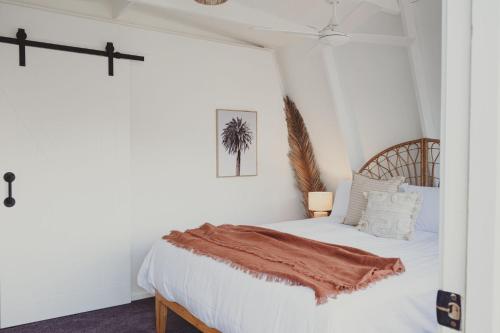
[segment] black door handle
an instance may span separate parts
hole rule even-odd
[[[16,203],[16,202],[12,195],[12,183],[15,179],[16,178],[14,173],[10,172],[8,172],[4,174],[4,179],[8,184],[8,196],[4,201],[4,205],[9,208],[14,206]]]

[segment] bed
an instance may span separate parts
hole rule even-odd
[[[342,294],[322,305],[317,305],[313,291],[307,287],[297,286],[257,279],[227,265],[204,256],[199,256],[161,240],[155,243],[145,259],[138,278],[139,285],[150,292],[156,294],[157,333],[165,332],[167,311],[172,310],[191,323],[204,333],[281,332],[375,333],[434,332],[437,328],[434,305],[438,282],[439,267],[438,258],[438,234],[418,230],[411,241],[379,238],[359,231],[354,227],[342,224],[343,210],[340,206],[347,201],[348,191],[338,189],[335,207],[331,216],[321,218],[282,222],[264,226],[268,228],[324,242],[352,246],[386,257],[400,257],[406,267],[406,273],[383,280],[365,289],[349,294]],[[425,186],[439,186],[439,140],[421,139],[403,143],[387,149],[373,157],[361,168],[360,172],[373,178],[383,179],[403,174],[411,184]]]

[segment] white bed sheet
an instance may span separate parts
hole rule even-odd
[[[225,333],[295,333],[420,333],[435,332],[437,328],[434,307],[438,281],[438,234],[418,231],[411,241],[378,238],[359,231],[352,227],[338,223],[338,218],[330,217],[310,220],[291,221],[265,225],[265,227],[325,242],[352,246],[386,257],[401,257],[407,271],[400,275],[390,277],[352,294],[343,294],[321,305],[316,305],[313,291],[307,287],[291,286],[282,283],[260,280],[207,257],[195,255],[186,250],[175,247],[162,240],[156,242],[144,261],[138,277],[139,285],[150,292],[157,290],[165,297],[180,304],[209,326]]]

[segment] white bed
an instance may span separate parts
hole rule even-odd
[[[225,333],[244,333],[289,332],[312,333],[414,333],[435,332],[437,327],[434,306],[438,283],[438,234],[418,230],[411,241],[379,238],[359,231],[355,228],[339,223],[340,216],[269,224],[265,227],[325,242],[352,246],[386,257],[401,257],[407,271],[399,276],[393,276],[372,285],[366,289],[349,294],[343,294],[322,305],[317,306],[313,291],[307,287],[291,286],[281,283],[260,280],[207,257],[195,255],[186,250],[178,248],[162,240],[157,241],[147,256],[139,274],[138,281],[140,286],[152,293],[157,291],[170,301],[178,303],[207,325]]]
[[[273,229],[324,242],[351,246],[385,257],[400,257],[407,270],[403,274],[389,277],[370,286],[366,289],[349,294],[342,294],[324,304],[318,306],[312,289],[258,279],[225,264],[174,246],[161,239],[156,242],[147,256],[140,271],[138,281],[140,286],[152,293],[157,293],[157,332],[163,332],[166,309],[173,310],[206,332],[242,333],[424,333],[436,331],[435,301],[438,284],[439,264],[438,260],[439,192],[429,189],[439,187],[439,139],[418,139],[393,146],[376,155],[361,168],[359,173],[373,179],[388,179],[395,175],[405,176],[407,182],[416,187],[406,190],[421,192],[423,196],[423,206],[416,224],[416,230],[411,241],[380,238],[359,231],[354,227],[339,223],[347,211],[351,186],[350,182],[341,182],[337,188],[332,217],[283,222],[263,226]]]

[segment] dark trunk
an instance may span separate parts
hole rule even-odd
[[[239,149],[237,153],[236,168],[236,176],[240,176],[240,172],[241,156],[241,152]]]

